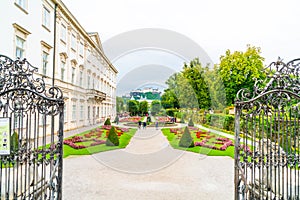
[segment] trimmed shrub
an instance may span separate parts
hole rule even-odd
[[[10,148],[12,152],[14,152],[18,151],[19,143],[18,137],[18,133],[17,132],[13,132],[13,133],[10,137]]]
[[[192,119],[191,117],[188,123],[188,126],[193,127],[194,127],[194,124]]]
[[[234,123],[235,119],[234,116],[230,115],[218,114],[207,114],[206,117],[206,124],[222,129],[229,131],[234,131]]]
[[[111,125],[110,118],[107,118],[105,122],[104,121],[104,125]]]
[[[190,133],[188,128],[186,127],[185,126],[184,132],[179,142],[179,146],[182,147],[188,148],[190,147],[194,147],[194,141]]]
[[[114,126],[112,126],[110,130],[109,129],[109,133],[106,141],[106,146],[119,146],[119,139]]]

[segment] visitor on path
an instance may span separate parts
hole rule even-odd
[[[138,127],[140,130],[142,123],[141,121],[138,121]]]
[[[146,129],[147,123],[145,122],[143,122],[143,129]]]
[[[156,121],[155,126],[156,126],[156,130],[158,130],[158,121]]]

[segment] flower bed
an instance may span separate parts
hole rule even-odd
[[[118,121],[121,122],[132,122],[136,123],[142,119],[143,118],[139,116],[136,116],[132,117],[128,117],[122,118]]]
[[[156,121],[166,123],[167,122],[171,122],[171,118],[169,117],[159,116],[161,117],[156,117]]]
[[[74,136],[70,138],[64,140],[64,144],[69,146],[73,148],[74,149],[82,149],[94,146],[101,145],[106,143],[106,139],[111,128],[111,126],[109,125],[104,125],[100,128],[97,128],[89,132],[79,136],[79,135]],[[120,138],[122,136],[124,132],[128,132],[129,130],[130,129],[126,128],[115,127],[117,132],[117,134]]]
[[[224,151],[230,146],[234,146],[232,140],[231,140],[228,138],[223,137],[219,137],[215,134],[214,134],[209,131],[204,131],[196,127],[188,127],[191,133],[192,137],[194,137],[194,140],[198,140],[194,143],[196,147],[197,146],[204,147],[216,150]],[[170,131],[172,133],[175,135],[177,135],[177,139],[181,139],[180,138],[183,132],[183,129],[181,128],[171,128]]]

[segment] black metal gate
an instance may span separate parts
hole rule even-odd
[[[47,87],[43,78],[35,78],[38,69],[29,64],[26,60],[13,60],[5,56],[0,55],[0,187],[0,193],[1,199],[62,199],[62,155],[63,133],[63,110],[64,106],[63,95],[60,89],[56,87]]]
[[[235,106],[236,119],[235,124],[235,199],[281,199],[292,200],[299,199],[300,195],[299,187],[300,183],[299,155],[300,109],[300,59],[296,59],[286,63],[280,60],[272,63],[266,68],[267,78],[264,80],[257,80],[252,92],[248,91],[244,89],[240,90],[237,96],[237,100]]]

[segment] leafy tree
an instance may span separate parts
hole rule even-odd
[[[194,141],[190,133],[188,128],[186,126],[183,134],[181,138],[180,137],[179,146],[182,147],[188,148],[190,147],[194,147]]]
[[[179,108],[179,103],[177,98],[174,92],[174,90],[168,89],[167,88],[164,92],[164,93],[161,97],[161,104],[164,109],[175,108]]]
[[[211,100],[208,86],[204,76],[205,72],[205,70],[201,65],[199,58],[195,58],[188,64],[185,63],[183,69],[182,73],[184,77],[185,77],[192,88],[196,97],[198,104],[196,107],[191,107],[194,108],[198,107],[201,108],[209,108],[211,104]]]
[[[225,91],[226,95],[227,105],[233,104],[237,93],[240,89],[245,88],[249,90],[250,92],[253,91],[253,86],[255,82],[255,79],[265,79],[265,74],[263,71],[263,64],[264,58],[260,55],[261,53],[260,48],[248,45],[247,46],[247,50],[244,52],[238,51],[232,52],[228,49],[225,54],[220,57],[220,64],[218,70],[225,87]]]
[[[161,110],[161,105],[160,101],[156,100],[153,100],[151,104],[151,112],[154,116],[155,115]]]
[[[109,133],[106,141],[106,146],[119,146],[119,139],[114,126],[112,126],[110,130],[109,129]]]
[[[221,78],[218,72],[218,66],[216,65],[214,65],[213,69],[209,69],[208,67],[205,68],[205,72],[204,74],[205,80],[208,86],[211,100],[211,108],[215,109],[222,110],[226,107],[227,103],[226,102],[226,97],[225,88]]]
[[[146,101],[141,101],[139,104],[139,111],[141,114],[142,115],[143,115],[148,112],[148,102]]]
[[[138,101],[134,100],[130,100],[126,103],[128,103],[128,111],[129,111],[131,116],[136,115],[137,115],[137,114],[139,110],[139,105]]]
[[[181,108],[209,108],[211,104],[209,89],[204,76],[205,70],[202,66],[198,58],[196,58],[188,64],[184,63],[183,69],[181,72],[173,74],[166,82],[168,88],[165,94],[161,97],[164,108],[170,108],[174,107]]]
[[[180,108],[197,108],[198,106],[198,102],[197,97],[194,90],[186,77],[184,77],[182,73],[178,73],[176,76],[176,84],[174,88],[172,88],[174,92],[176,97],[177,97]]]

